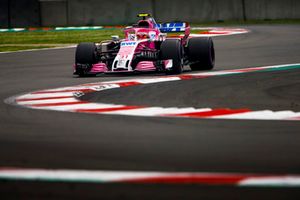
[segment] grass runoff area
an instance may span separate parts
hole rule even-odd
[[[6,32],[0,33],[0,52],[9,51],[14,51],[32,49],[36,49],[67,46],[77,44],[81,42],[101,42],[99,41],[110,39],[112,35],[119,35],[121,39],[124,35],[121,28],[110,28],[112,29],[92,30],[86,30],[52,31],[42,31],[20,32]],[[296,20],[259,20],[237,21],[221,21],[209,23],[197,24],[192,24],[192,27],[199,26],[223,26],[242,25],[265,24],[300,24],[300,19]],[[199,30],[191,32],[195,32],[199,33]]]
[[[0,52],[7,51],[13,51],[29,49],[38,49],[43,48],[56,47],[67,46],[77,44],[81,42],[101,42],[99,41],[110,39],[112,35],[118,35],[122,36],[122,29],[112,29],[108,30],[104,29],[102,30],[82,30],[78,31],[73,30],[67,31],[48,31],[16,32],[12,32],[0,33]]]

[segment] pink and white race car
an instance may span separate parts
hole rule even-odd
[[[79,76],[94,75],[100,73],[123,72],[163,71],[168,74],[181,74],[184,65],[189,65],[192,70],[209,70],[214,67],[215,57],[213,42],[210,37],[189,37],[190,33],[190,27],[188,23],[180,22],[157,24],[150,14],[140,14],[137,16],[142,18],[138,23],[124,29],[125,39],[121,39],[117,36],[112,36],[112,40],[107,41],[103,41],[99,43],[81,43],[77,46],[76,50],[74,70],[74,74]],[[184,35],[176,37],[166,37],[169,32],[184,32]]]

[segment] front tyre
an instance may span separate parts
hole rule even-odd
[[[97,63],[98,59],[97,58],[97,48],[95,44],[90,42],[88,43],[81,43],[77,45],[75,56],[75,66],[76,70],[75,74],[77,74],[81,77],[88,76],[93,64]]]
[[[94,43],[88,42],[90,43],[82,43],[78,44],[77,49],[76,47],[75,59],[75,63],[86,64],[95,64],[97,61],[97,54],[96,47],[95,43]]]
[[[215,62],[215,56],[214,45],[212,39],[209,37],[197,37],[193,38],[190,38],[188,42],[188,48],[187,46],[188,52],[188,56],[190,64],[190,68],[194,71],[201,70],[209,70],[213,69]]]
[[[171,69],[166,71],[167,74],[178,74],[182,73],[183,65],[183,51],[182,46],[180,40],[176,39],[166,39],[168,40],[163,41],[160,48],[161,56],[161,60],[165,60],[172,59],[172,63],[173,65]]]

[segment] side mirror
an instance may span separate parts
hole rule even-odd
[[[119,39],[119,35],[112,35],[111,37],[113,41],[119,41],[120,37]]]

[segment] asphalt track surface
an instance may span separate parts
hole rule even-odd
[[[14,95],[42,89],[76,85],[85,83],[133,78],[138,76],[108,75],[92,78],[74,78],[71,74],[74,57],[74,49],[49,50],[18,53],[0,54],[0,82],[1,86],[0,97],[0,167],[8,166],[30,168],[79,169],[151,171],[229,172],[291,174],[300,174],[300,123],[296,121],[224,120],[140,117],[83,114],[28,109],[5,104],[4,99]],[[288,71],[256,73],[211,78],[203,80],[189,80],[177,82],[145,85],[107,91],[84,97],[92,101],[106,102],[162,106],[226,107],[235,108],[248,107],[255,109],[291,110],[300,111],[300,87],[299,70],[286,70]],[[109,199],[168,199],[172,198],[187,199],[293,199],[300,197],[299,188],[241,188],[220,186],[178,185],[95,184],[30,182],[14,181],[0,181],[0,195],[5,199],[48,199],[104,198]],[[216,70],[231,69],[300,62],[300,25],[274,25],[272,26],[248,26],[251,32],[246,34],[214,38],[216,53]],[[149,74],[140,76],[145,77],[162,75]]]

